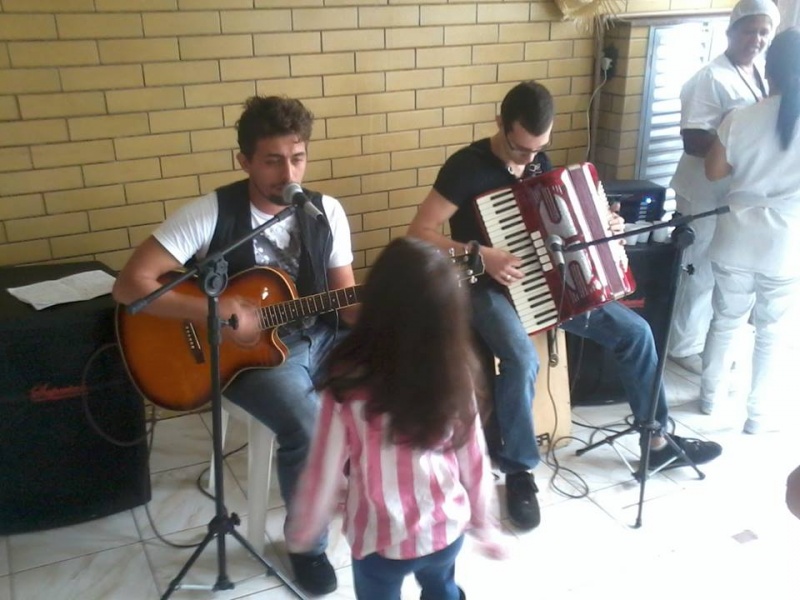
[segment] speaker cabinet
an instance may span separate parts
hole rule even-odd
[[[675,284],[671,279],[674,262],[677,258],[677,251],[673,243],[634,244],[627,248],[629,262],[636,284],[636,292],[621,301],[643,317],[650,325],[659,356],[666,351],[665,346],[669,325],[669,304]],[[567,343],[572,391],[571,400],[573,405],[586,405],[622,402],[626,400],[615,357],[612,353],[591,340],[567,333]]]
[[[143,504],[151,499],[143,402],[129,381],[114,339],[114,302],[108,295],[87,301],[55,306],[38,311],[8,294],[6,289],[95,269],[109,271],[99,262],[0,268],[0,534],[4,535],[70,525],[111,514]]]

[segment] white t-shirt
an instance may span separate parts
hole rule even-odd
[[[726,114],[734,109],[754,104],[762,94],[759,88],[746,81],[726,55],[722,54],[702,68],[685,83],[681,91],[681,129],[696,129],[715,133]],[[692,203],[694,213],[716,208],[728,187],[728,178],[712,183],[705,176],[703,158],[692,156],[684,152],[681,157],[670,185],[676,193]]]
[[[775,95],[755,105],[738,110],[727,116],[719,128],[718,135],[726,153],[726,159],[733,169],[730,179],[730,188],[724,202],[732,208],[730,213],[719,216],[716,230],[710,249],[710,259],[726,266],[754,271],[773,276],[787,276],[800,275],[800,169],[800,125],[796,128],[793,140],[787,150],[782,150],[776,128],[780,97]]]
[[[218,213],[217,195],[215,191],[185,205],[173,214],[154,231],[153,235],[176,260],[182,264],[194,256],[199,259],[206,256],[216,225]],[[297,276],[299,253],[299,237],[296,217],[292,215],[268,228],[253,240],[256,264],[279,268],[287,272],[295,280]],[[353,260],[349,224],[341,204],[335,198],[323,195],[322,200],[323,208],[331,226],[332,238],[332,250],[327,268],[336,268],[351,264]],[[256,227],[273,217],[258,210],[251,204],[252,227]]]

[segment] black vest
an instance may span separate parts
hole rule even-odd
[[[299,229],[301,244],[301,255],[299,261],[299,271],[295,284],[301,297],[326,291],[326,271],[332,243],[330,226],[323,210],[321,194],[304,189],[304,193],[325,217],[323,221],[309,217],[303,210],[296,210],[295,215]],[[242,238],[253,229],[248,188],[248,178],[217,188],[218,217],[209,249],[209,254],[223,248],[235,241]],[[252,267],[256,266],[253,243],[249,241],[240,245],[226,255],[230,275],[234,275]]]

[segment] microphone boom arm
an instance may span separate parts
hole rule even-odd
[[[730,207],[726,205],[712,210],[692,215],[683,215],[679,217],[674,217],[668,221],[641,228],[636,230],[637,235],[643,233],[666,227],[684,225],[697,219],[724,214],[730,212]],[[574,243],[565,245],[563,249],[564,252],[571,252],[585,249],[602,243],[606,243],[631,236],[632,232],[623,232],[618,234],[613,235],[588,241]]]

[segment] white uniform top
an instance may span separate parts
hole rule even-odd
[[[724,53],[702,68],[685,83],[681,92],[681,129],[696,129],[715,133],[724,117],[730,110],[755,103],[763,95],[760,89],[747,82]],[[683,152],[670,185],[676,193],[692,203],[694,213],[716,208],[728,187],[728,178],[712,183],[705,176],[703,158],[695,157]]]
[[[154,231],[153,235],[176,260],[182,264],[194,256],[201,260],[207,254],[217,221],[218,211],[217,195],[215,191],[185,205],[175,212]],[[297,275],[298,248],[292,248],[292,242],[297,243],[297,218],[293,215],[268,228],[253,241],[257,264],[281,268],[294,279]],[[334,198],[323,194],[322,201],[324,211],[331,225],[332,239],[332,250],[327,268],[336,268],[351,264],[353,260],[349,224],[341,204]],[[252,227],[256,227],[273,217],[256,209],[251,202]],[[270,242],[266,245],[258,239],[263,235]],[[276,248],[279,253],[265,251],[265,248]]]
[[[733,167],[729,191],[724,201],[731,206],[731,213],[719,216],[710,251],[710,259],[725,266],[755,271],[772,276],[800,276],[800,169],[797,164],[800,153],[800,122],[796,128],[793,140],[787,150],[781,150],[776,128],[780,97],[774,96],[752,106],[737,110],[726,117],[718,131],[719,138],[725,149],[727,162]]]

